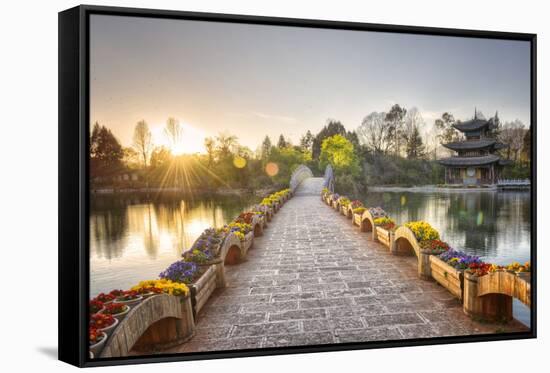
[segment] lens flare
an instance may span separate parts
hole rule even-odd
[[[279,168],[277,164],[272,162],[268,162],[265,167],[265,171],[267,174],[268,175],[272,177],[278,174],[279,170]]]
[[[477,215],[476,224],[479,226],[483,224],[484,216],[482,211],[479,211]]]
[[[233,160],[233,165],[237,168],[241,169],[245,167],[247,163],[246,159],[240,156],[235,156]]]

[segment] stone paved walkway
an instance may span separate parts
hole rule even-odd
[[[262,237],[256,238],[245,262],[226,268],[229,287],[217,290],[198,318],[196,335],[192,340],[169,352],[182,352],[223,350],[381,340],[389,340],[487,333],[505,330],[501,326],[475,323],[463,314],[461,306],[447,291],[435,283],[418,279],[416,257],[393,257],[385,248],[369,239],[370,234],[363,233],[348,220],[320,201],[321,179],[313,178],[304,181],[294,197],[286,203],[269,224]],[[506,327],[518,328],[517,323]]]

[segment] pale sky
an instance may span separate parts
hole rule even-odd
[[[356,129],[364,117],[373,111],[387,111],[394,102],[406,107],[417,107],[429,125],[446,110],[459,119],[471,119],[475,106],[489,118],[497,110],[502,121],[518,119],[530,125],[530,55],[528,42],[319,29],[96,15],[92,15],[90,39],[91,121],[108,126],[125,146],[130,146],[135,124],[142,118],[149,123],[156,143],[166,143],[162,130],[169,115],[179,119],[187,133],[186,145],[192,151],[202,150],[203,138],[223,131],[235,134],[241,143],[255,150],[267,133],[275,143],[280,133],[290,136],[294,144],[309,129],[315,134],[332,118],[341,121],[349,131]]]

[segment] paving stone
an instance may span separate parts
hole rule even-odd
[[[403,338],[403,337],[398,328],[392,327],[383,327],[379,328],[369,328],[361,330],[341,331],[337,331],[337,338],[339,342],[344,343],[359,342],[363,342],[384,340],[398,340]]]
[[[345,305],[349,305],[353,303],[353,299],[349,298],[333,298],[329,299],[325,299],[303,300],[299,301],[299,309],[317,308],[340,307]]]
[[[272,336],[268,336],[265,342],[264,347],[280,347],[291,346],[314,345],[330,344],[335,343],[335,339],[334,335],[330,332],[322,332],[320,333],[306,333],[290,335]]]
[[[423,319],[416,313],[402,313],[400,314],[387,314],[381,315],[365,316],[364,319],[368,327],[386,326],[392,326],[408,324],[421,324],[425,323]]]
[[[301,332],[300,323],[295,321],[288,322],[276,322],[259,324],[243,325],[237,325],[234,329],[232,333],[232,337],[255,336],[262,336],[269,335],[286,334],[297,333]]]
[[[331,317],[333,318],[326,319],[304,320],[303,323],[303,328],[305,332],[308,332],[340,330],[359,329],[364,328],[364,323],[360,317],[350,318],[339,318]]]
[[[293,320],[297,320],[319,318],[326,318],[327,312],[323,309],[304,309],[300,310],[293,310],[285,311],[277,313],[269,313],[269,321]]]

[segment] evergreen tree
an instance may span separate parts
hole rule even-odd
[[[286,141],[284,136],[285,135],[281,134],[278,141],[277,147],[280,149],[281,149],[285,148],[289,146],[289,142]]]
[[[415,126],[412,131],[411,135],[407,140],[406,148],[407,158],[414,159],[423,158],[425,154],[425,147],[422,140],[419,130],[417,126]]]

